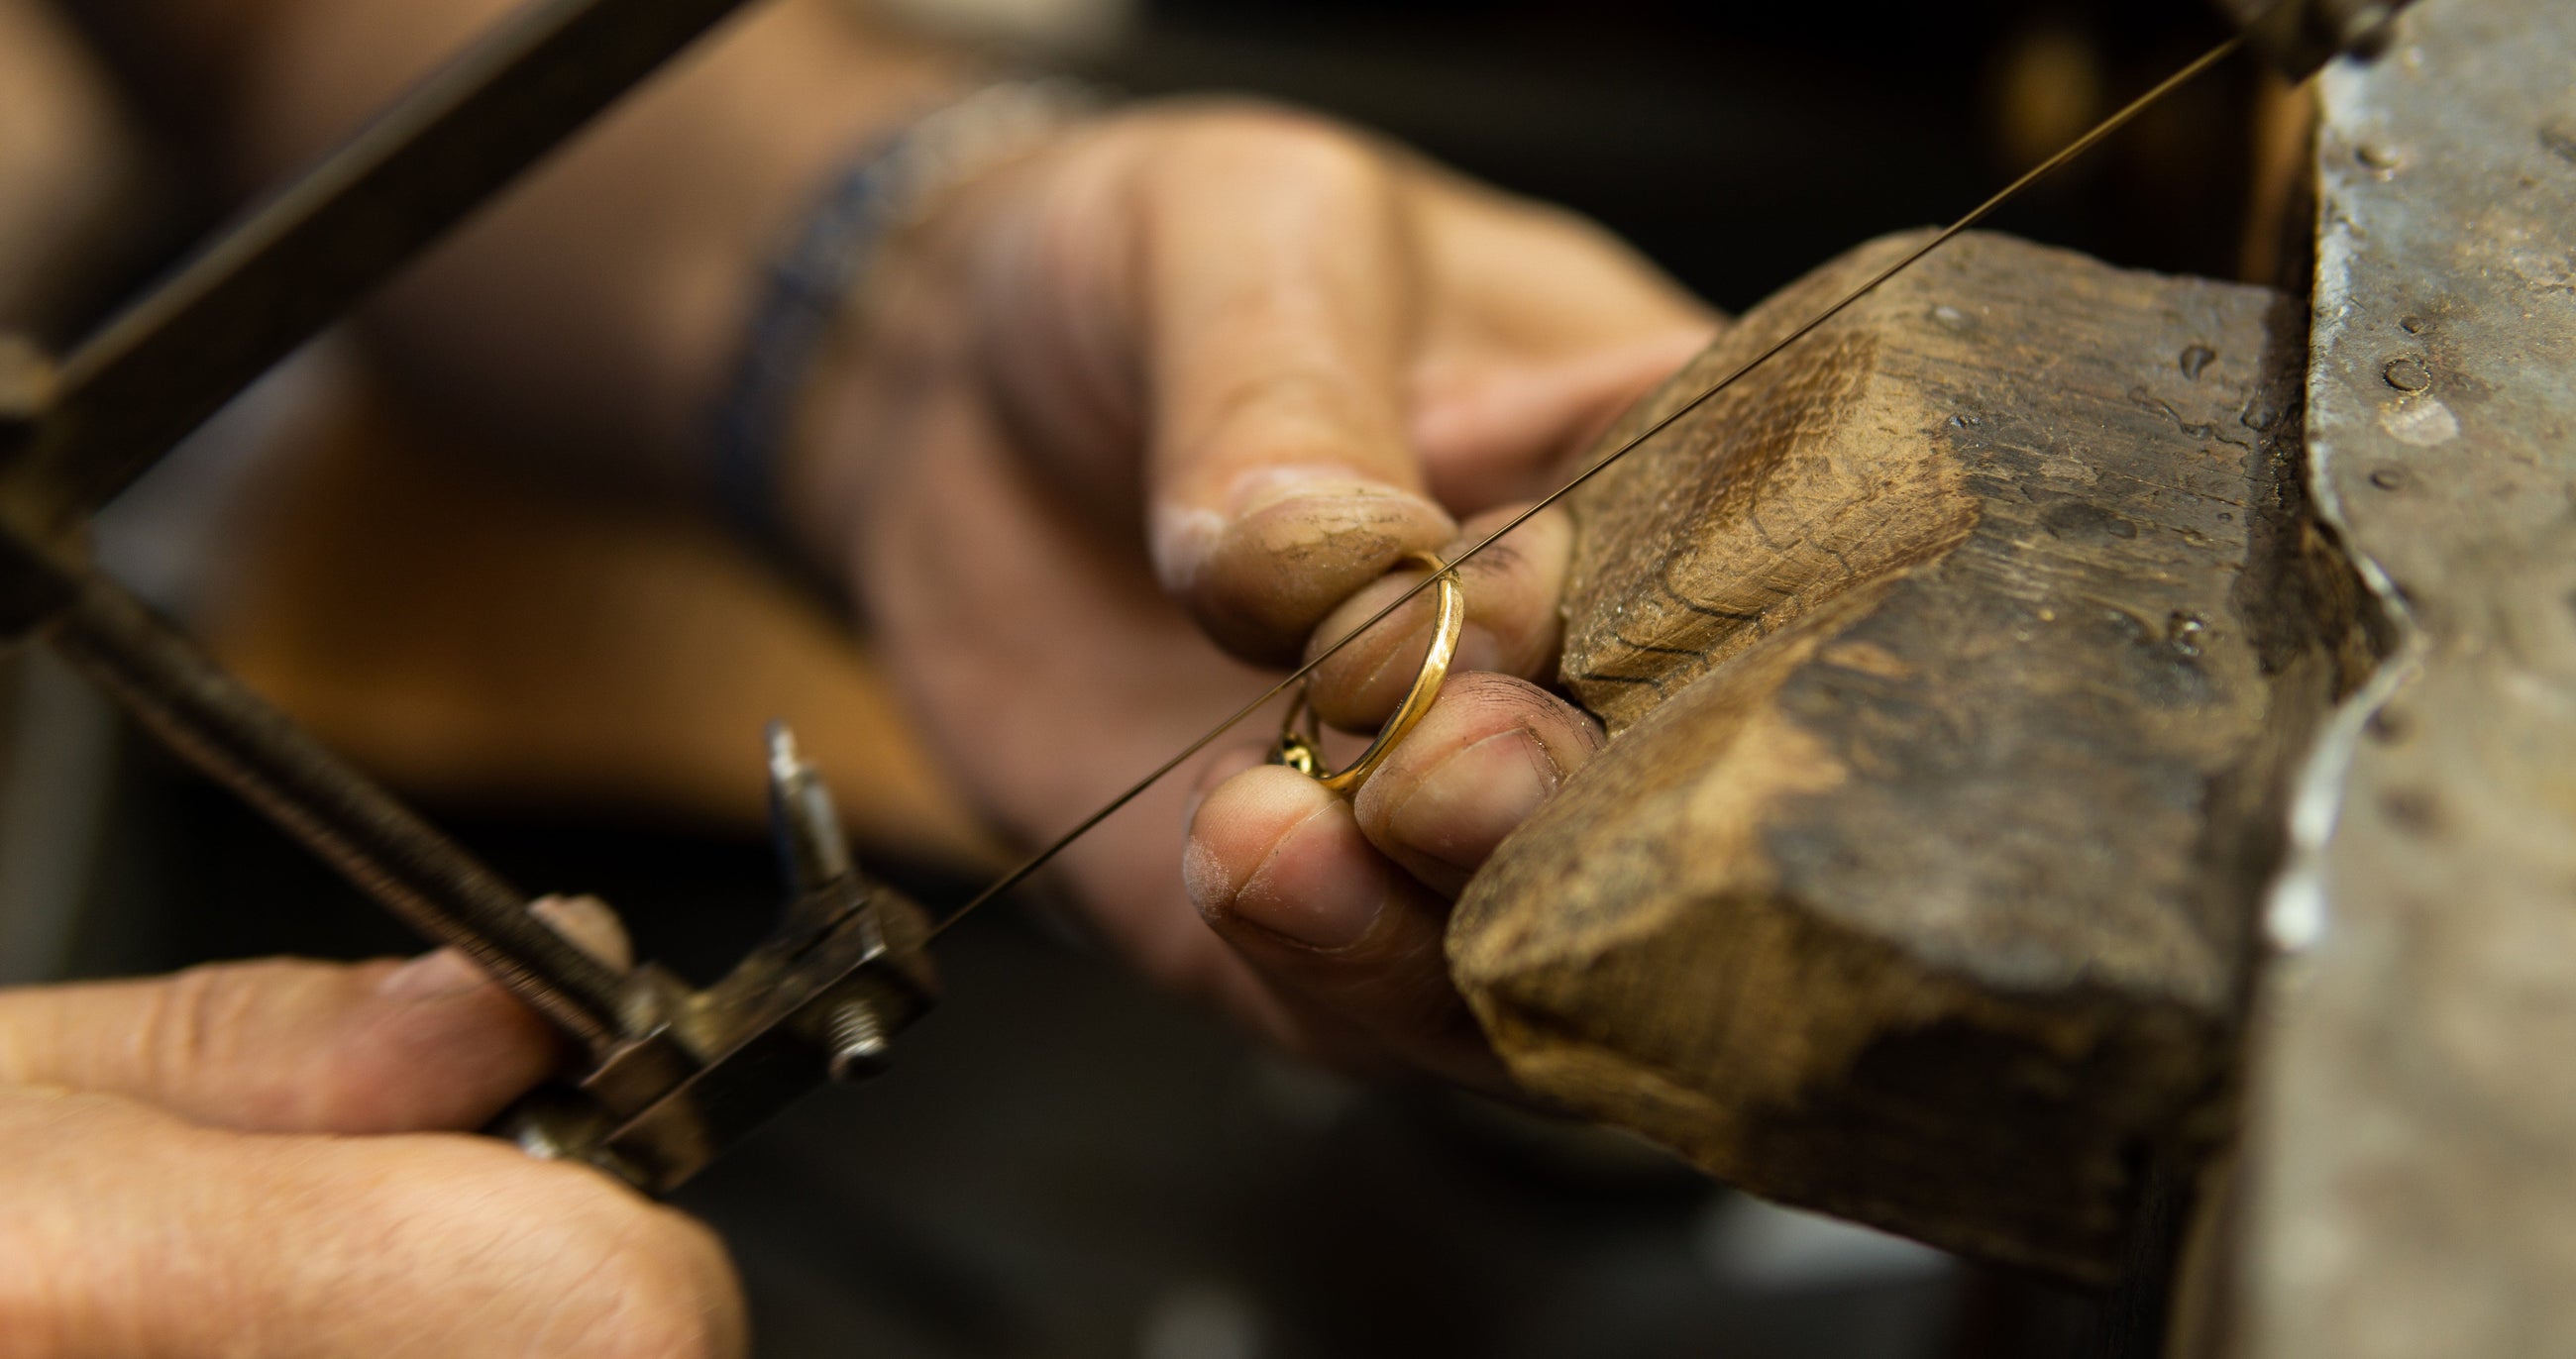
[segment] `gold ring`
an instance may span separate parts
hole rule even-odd
[[[1430,552],[1414,552],[1406,559],[1426,565],[1436,573],[1438,604],[1432,639],[1420,670],[1405,698],[1366,750],[1347,768],[1336,773],[1324,769],[1320,748],[1320,727],[1304,687],[1287,712],[1270,762],[1293,768],[1317,780],[1329,792],[1351,796],[1389,756],[1435,703],[1454,655],[1464,624],[1463,592],[1454,569]],[[1295,730],[1301,713],[1307,720],[1304,734]]]

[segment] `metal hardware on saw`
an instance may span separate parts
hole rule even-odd
[[[116,699],[157,739],[235,791],[424,936],[463,950],[584,1049],[583,1070],[507,1114],[500,1129],[538,1153],[590,1160],[655,1193],[670,1190],[804,1090],[881,1067],[888,1039],[927,1007],[934,991],[915,908],[852,867],[826,795],[781,732],[772,737],[773,812],[793,888],[783,925],[714,987],[695,992],[652,964],[619,973],[573,946],[527,911],[527,898],[222,670],[194,642],[88,563],[85,521],[204,419],[731,10],[739,0],[543,0],[495,29],[59,362],[0,336],[0,638],[43,638]]]
[[[712,988],[691,992],[663,969],[647,964],[630,974],[629,1007],[618,1043],[576,1081],[538,1091],[500,1119],[492,1129],[535,1153],[589,1161],[653,1192],[668,1192],[817,1083],[862,1079],[883,1069],[892,1036],[927,1010],[938,994],[935,975],[924,952],[924,919],[910,900],[862,876],[848,850],[831,797],[781,724],[769,732],[770,820],[790,894],[782,926]]]
[[[209,415],[735,7],[739,0],[541,0],[468,49],[56,365],[0,336],[0,638],[45,638],[116,698],[157,738],[226,784],[426,936],[461,948],[586,1049],[583,1071],[521,1103],[497,1128],[538,1153],[590,1160],[655,1193],[673,1188],[807,1088],[877,1070],[893,1037],[935,996],[921,913],[852,864],[826,796],[783,732],[771,734],[772,813],[792,891],[782,926],[712,988],[693,990],[651,963],[619,974],[572,946],[526,912],[525,897],[229,676],[182,633],[89,565],[85,521]],[[2296,73],[2369,37],[2406,0],[2220,0],[2273,59]],[[1016,883],[1042,856],[975,900]],[[2092,144],[2134,106],[2066,152]]]

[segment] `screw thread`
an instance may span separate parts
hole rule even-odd
[[[830,1049],[829,1070],[835,1080],[847,1081],[871,1073],[883,1064],[888,1048],[883,1022],[873,1008],[865,1003],[853,1001],[841,1004],[831,1012],[827,1026],[827,1041]]]

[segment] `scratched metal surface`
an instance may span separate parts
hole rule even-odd
[[[2264,988],[2247,1157],[2252,1176],[2238,1269],[2237,1350],[2259,1358],[2568,1354],[2576,1344],[2576,859],[2576,76],[2576,7],[2565,0],[2424,0],[2382,62],[2333,67],[2324,78],[2309,435],[2314,496],[2397,624],[2393,658],[2339,716],[2299,789],[2292,858],[2267,918],[2281,955]]]

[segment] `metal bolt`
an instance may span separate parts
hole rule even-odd
[[[873,1008],[864,1002],[851,1001],[835,1006],[827,1020],[828,1072],[834,1081],[851,1082],[875,1074],[884,1068],[889,1053],[889,1046],[882,1022]]]
[[[855,866],[832,799],[813,766],[799,755],[791,730],[782,722],[772,721],[767,729],[770,815],[773,835],[792,900],[853,874]]]

